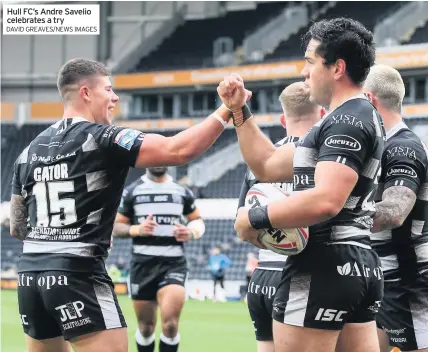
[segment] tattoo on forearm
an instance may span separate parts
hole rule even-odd
[[[113,230],[113,235],[119,237],[124,237],[129,236],[129,233],[130,225],[128,224],[116,222],[114,225]]]
[[[10,231],[12,236],[20,240],[24,240],[28,233],[27,223],[28,219],[28,213],[24,197],[16,195],[12,195],[11,201],[10,222]]]
[[[416,194],[408,188],[403,186],[394,186],[385,190],[382,197],[382,201],[376,204],[376,213],[374,217],[374,223],[372,232],[376,232],[393,229],[405,220],[411,211],[416,201]]]

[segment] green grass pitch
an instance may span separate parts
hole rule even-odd
[[[182,314],[180,326],[181,342],[179,352],[249,352],[256,351],[256,345],[253,326],[244,302],[236,302],[214,303],[210,301],[203,302],[195,301],[187,301]],[[18,311],[17,296],[16,291],[1,290],[1,351],[8,352],[22,352],[27,351],[24,336]],[[136,326],[136,322],[130,298],[120,295],[119,301],[128,325],[129,347],[129,352],[136,352],[134,336]],[[158,347],[159,325],[157,331],[157,345]]]

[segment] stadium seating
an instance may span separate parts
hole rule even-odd
[[[287,6],[285,2],[268,2],[258,4],[256,9],[236,12],[232,11],[215,18],[199,20],[188,20],[181,26],[154,51],[146,57],[141,60],[133,71],[137,72],[166,70],[180,68],[197,68],[213,66],[212,56],[213,52],[213,42],[220,37],[232,37],[234,44],[234,51],[240,46],[246,36],[261,26]],[[379,1],[361,2],[353,1],[349,2],[337,2],[324,13],[320,14],[316,19],[327,19],[342,16],[352,13],[352,18],[363,23],[369,30],[373,31],[376,23],[387,16],[405,2],[401,1],[395,2],[383,2]],[[308,30],[311,22],[287,40],[280,43],[274,52],[266,56],[265,60],[279,60],[302,57],[301,44],[301,36]],[[411,43],[426,41],[426,26],[417,31],[412,37]],[[310,8],[312,12],[315,8]]]
[[[348,17],[346,14],[352,13],[352,18],[364,24],[369,30],[373,31],[374,27],[379,20],[385,17],[386,14],[401,6],[403,2],[387,2],[373,1],[367,2],[345,1],[347,2],[338,1],[335,6],[328,9],[325,13],[320,15],[316,20],[329,19],[342,16]],[[303,58],[303,53],[301,49],[301,38],[308,30],[311,24],[310,22],[306,27],[301,28],[297,33],[293,35],[286,41],[281,42],[280,44],[273,53],[265,57],[266,60],[281,60],[293,58]]]
[[[22,252],[22,242],[10,236],[8,227],[2,225],[1,228],[1,270],[7,270],[12,268],[16,268],[16,262],[19,256]]]
[[[23,125],[18,131],[16,125],[1,124],[2,132],[2,151],[1,166],[2,188],[1,197],[2,201],[9,201],[11,194],[11,183],[13,172],[13,165],[19,155],[28,144],[43,130],[49,126],[47,125],[41,124],[33,125],[34,124]]]
[[[424,26],[418,27],[409,40],[405,43],[402,44],[414,44],[426,42],[428,41],[428,22],[426,22]]]
[[[200,68],[206,66],[212,66],[213,46],[213,41],[220,37],[232,37],[234,44],[234,49],[241,45],[245,37],[287,6],[287,2],[269,2],[265,3],[258,3],[257,8],[253,10],[227,12],[224,16],[209,19],[199,20],[191,20],[187,21],[181,26],[169,37],[151,54],[140,61],[134,71],[138,72],[158,70],[166,70],[176,68]]]

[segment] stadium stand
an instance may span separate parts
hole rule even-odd
[[[422,26],[417,28],[408,41],[402,44],[415,44],[425,42],[428,40],[428,22],[427,22]]]
[[[14,125],[6,124],[2,124],[1,128],[2,130],[1,134],[2,138],[2,149],[1,168],[2,186],[1,197],[2,201],[6,201],[10,200],[11,192],[11,183],[13,171],[13,166],[15,161],[24,148],[43,130],[48,127],[48,125],[40,124],[29,124],[24,125],[19,129]]]
[[[220,37],[232,37],[234,44],[234,49],[241,45],[243,40],[249,33],[257,28],[271,17],[278,13],[287,6],[287,2],[269,2],[265,3],[258,3],[257,8],[253,10],[239,11],[231,11],[222,16],[215,18],[200,20],[191,20],[187,21],[181,26],[169,37],[153,52],[148,57],[141,59],[135,70],[136,72],[169,69],[180,67],[181,68],[199,68],[213,65],[212,59],[213,53],[213,41]]]
[[[2,225],[1,228],[1,269],[2,271],[16,268],[16,262],[18,258],[22,251],[22,242],[17,240],[9,235],[9,227]]]
[[[387,2],[373,1],[367,2],[345,1],[347,2],[338,1],[335,6],[330,8],[324,13],[319,15],[315,20],[328,19],[342,16],[349,17],[348,13],[352,13],[352,18],[359,21],[365,25],[369,30],[373,31],[375,24],[393,10],[399,8],[404,2]],[[295,34],[291,36],[288,40],[281,42],[274,52],[265,57],[265,61],[281,60],[288,58],[301,58],[303,54],[301,48],[301,38],[303,34],[307,32],[311,24],[311,21],[308,25],[302,28]]]

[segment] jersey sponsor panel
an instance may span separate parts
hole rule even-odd
[[[146,174],[124,189],[118,212],[129,218],[132,224],[140,224],[150,215],[157,224],[152,235],[148,236],[133,238],[133,260],[138,261],[142,261],[147,260],[147,256],[172,257],[179,257],[184,255],[183,244],[177,241],[173,233],[176,224],[184,224],[183,216],[190,214],[196,209],[194,196],[192,192],[187,188],[174,182],[171,176],[167,175],[167,181],[160,183],[152,181]]]

